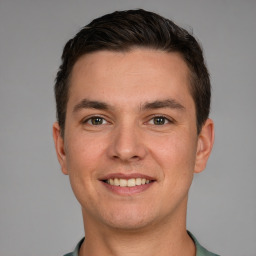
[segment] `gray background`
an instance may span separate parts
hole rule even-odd
[[[203,173],[196,175],[191,189],[188,213],[188,227],[204,246],[224,256],[256,256],[256,152],[256,88],[255,84],[256,66],[256,1],[206,0],[90,0],[0,0],[0,164],[0,255],[9,256],[27,256],[31,255],[46,256],[61,255],[71,250],[83,235],[82,219],[79,206],[73,196],[67,176],[62,175],[55,155],[51,132],[51,127],[55,119],[55,110],[53,92],[53,85],[56,72],[60,62],[60,57],[64,43],[84,25],[97,16],[116,10],[140,7],[160,13],[188,29],[193,31],[195,36],[199,38],[203,46],[212,80],[213,96],[211,117],[215,120],[216,128],[215,146],[207,168]]]

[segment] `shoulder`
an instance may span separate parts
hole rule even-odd
[[[73,252],[68,253],[62,256],[78,256],[79,250],[84,240],[84,239],[85,238],[81,239],[75,248]]]
[[[221,256],[216,254],[215,254],[209,251],[201,245],[200,244],[196,238],[188,231],[188,233],[194,242],[196,246],[196,256]]]

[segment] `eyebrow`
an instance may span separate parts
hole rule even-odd
[[[97,101],[93,101],[86,99],[84,99],[79,102],[79,103],[74,106],[73,111],[73,112],[77,112],[82,109],[90,108],[102,110],[108,110],[110,108],[109,105],[103,102]]]
[[[175,100],[173,99],[167,99],[165,100],[159,100],[151,102],[146,103],[142,105],[141,109],[144,110],[156,109],[163,108],[168,108],[181,110],[185,110],[185,107]]]
[[[168,99],[164,100],[159,100],[151,102],[147,102],[141,105],[140,109],[143,110],[157,109],[164,108],[169,108],[174,109],[183,110],[186,108],[185,107],[173,99]],[[112,108],[107,104],[103,102],[97,101],[93,101],[86,99],[84,99],[74,106],[73,111],[73,112],[77,112],[82,109],[86,109],[90,108],[102,110],[108,110]]]

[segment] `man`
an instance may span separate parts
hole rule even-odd
[[[172,22],[156,14],[142,10],[132,10],[112,13],[96,19],[86,26],[72,39],[65,46],[62,57],[62,63],[56,78],[55,91],[58,121],[53,125],[53,133],[57,155],[64,174],[69,175],[71,185],[77,199],[81,205],[86,239],[80,241],[72,255],[86,256],[107,255],[124,256],[128,255],[165,256],[180,255],[184,256],[215,255],[203,248],[186,228],[186,216],[188,193],[194,174],[202,171],[205,167],[212,148],[214,137],[213,121],[208,118],[210,103],[210,84],[209,77],[200,46],[192,35]]]

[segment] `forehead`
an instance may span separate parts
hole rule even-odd
[[[100,51],[84,55],[74,65],[70,79],[70,88],[69,95],[71,100],[78,100],[82,97],[91,98],[100,97],[104,100],[108,100],[113,99],[116,95],[121,100],[133,102],[130,98],[138,99],[139,98],[143,101],[152,101],[151,97],[162,97],[169,92],[171,97],[175,97],[179,99],[190,96],[189,89],[189,70],[185,62],[179,53],[170,53],[158,50],[139,48],[126,52]]]
[[[165,51],[147,48],[133,48],[128,51],[117,51],[103,50],[85,54],[78,59],[74,65],[71,76],[74,78],[74,73],[79,73],[83,75],[87,75],[82,71],[94,71],[94,74],[100,75],[104,75],[104,72],[108,72],[118,63],[119,65],[114,67],[114,68],[120,72],[132,72],[135,74],[141,72],[146,71],[149,76],[149,71],[165,71],[170,72],[179,70],[179,73],[185,76],[189,75],[189,71],[188,67],[180,53],[176,52],[167,52]]]

